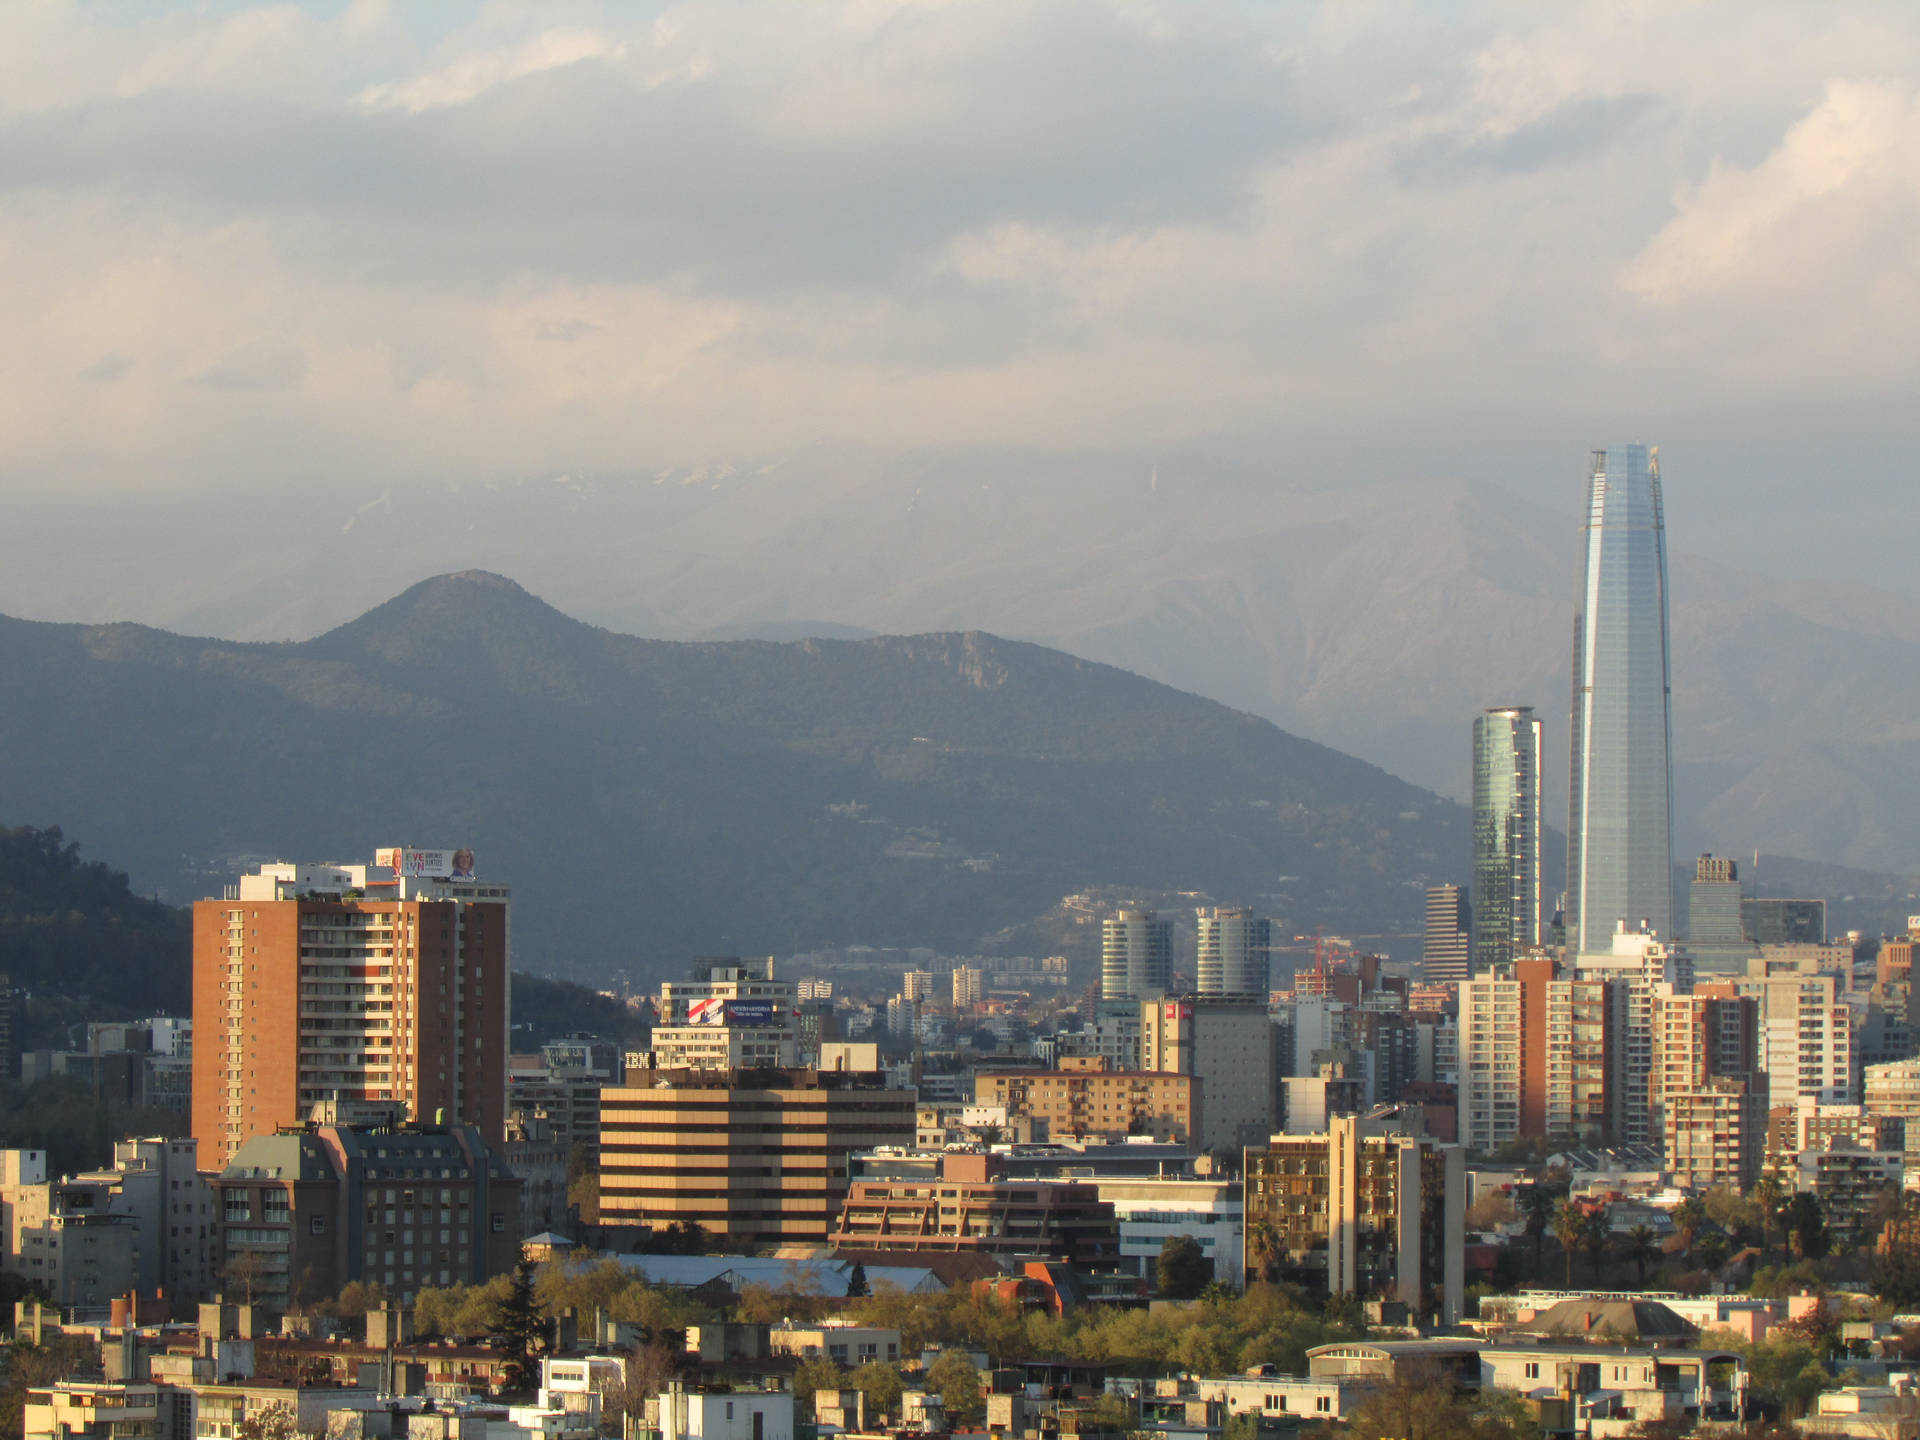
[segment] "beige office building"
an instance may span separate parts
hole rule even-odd
[[[681,1221],[698,1222],[725,1248],[826,1243],[848,1189],[848,1157],[855,1151],[914,1143],[916,1095],[910,1090],[886,1089],[880,1072],[789,1070],[742,1071],[687,1070],[643,1072],[634,1085],[607,1088],[602,1095],[601,1217],[604,1224],[663,1228]]]

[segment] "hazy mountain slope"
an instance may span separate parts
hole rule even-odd
[[[633,639],[572,620],[495,575],[465,574],[425,582],[352,622],[299,645],[192,640],[137,626],[78,627],[0,620],[0,741],[17,760],[0,778],[0,813],[27,821],[55,814],[179,899],[216,889],[247,856],[355,857],[386,843],[471,843],[486,870],[515,884],[517,962],[527,969],[583,975],[658,974],[695,951],[781,949],[829,939],[964,946],[1035,915],[1065,893],[1098,884],[1201,891],[1262,904],[1294,928],[1417,929],[1422,882],[1456,872],[1466,837],[1459,809],[1365,764],[1208,701],[1065,654],[973,633],[850,641],[681,643]]]
[[[181,628],[264,638],[313,634],[427,574],[467,564],[512,572],[567,611],[625,631],[671,637],[982,629],[1039,641],[1241,707],[1450,795],[1465,793],[1468,722],[1486,703],[1534,703],[1547,724],[1550,816],[1561,817],[1578,478],[1571,472],[1556,507],[1533,506],[1490,484],[1419,477],[1349,489],[1331,477],[1249,473],[1214,464],[976,454],[887,467],[830,457],[648,477],[561,477],[514,486],[369,494],[345,486],[319,510],[271,494],[183,515],[141,502],[84,513],[56,509],[1,538],[0,603],[45,614],[137,615]],[[1845,569],[1811,558],[1803,573],[1755,576],[1690,558],[1722,519],[1690,495],[1682,467],[1666,487],[1672,564],[1679,848],[1797,853],[1872,869],[1920,868],[1920,837],[1900,807],[1919,781],[1920,616],[1908,600],[1828,579]]]

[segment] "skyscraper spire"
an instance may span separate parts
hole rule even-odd
[[[1569,944],[1582,953],[1608,949],[1618,923],[1637,929],[1644,923],[1667,939],[1672,933],[1670,674],[1667,575],[1663,510],[1657,448],[1633,445],[1591,452],[1587,516],[1582,530],[1582,576],[1574,629],[1567,917]]]

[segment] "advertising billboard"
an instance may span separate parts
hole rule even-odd
[[[375,863],[393,869],[397,876],[405,878],[471,878],[474,873],[474,856],[471,849],[418,849],[402,847],[388,847],[375,850]]]
[[[772,1000],[755,999],[751,1000],[734,1000],[726,1002],[727,1023],[745,1026],[770,1026],[775,1023],[774,1006]]]
[[[687,1021],[691,1025],[720,1025],[726,1018],[726,1000],[718,998],[695,999],[689,1003]]]

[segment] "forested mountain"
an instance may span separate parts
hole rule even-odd
[[[472,845],[484,873],[514,885],[516,963],[538,972],[651,979],[699,952],[766,952],[837,941],[972,947],[1087,887],[1116,886],[1258,904],[1295,930],[1417,931],[1424,883],[1461,874],[1466,841],[1463,811],[1378,769],[1240,712],[1103,665],[978,633],[839,641],[685,643],[641,640],[575,622],[495,574],[468,573],[426,581],[356,620],[305,643],[249,644],[189,638],[134,625],[78,626],[0,620],[0,742],[14,759],[0,782],[0,814],[65,823],[175,900],[207,895],[259,858],[368,858],[377,844]]]
[[[50,994],[99,1006],[99,1018],[162,1012],[184,1014],[189,1001],[189,918],[185,911],[133,893],[128,876],[99,861],[82,861],[78,844],[67,841],[58,825],[43,829],[23,826],[0,830],[0,973],[8,974],[12,987],[31,996]]]

